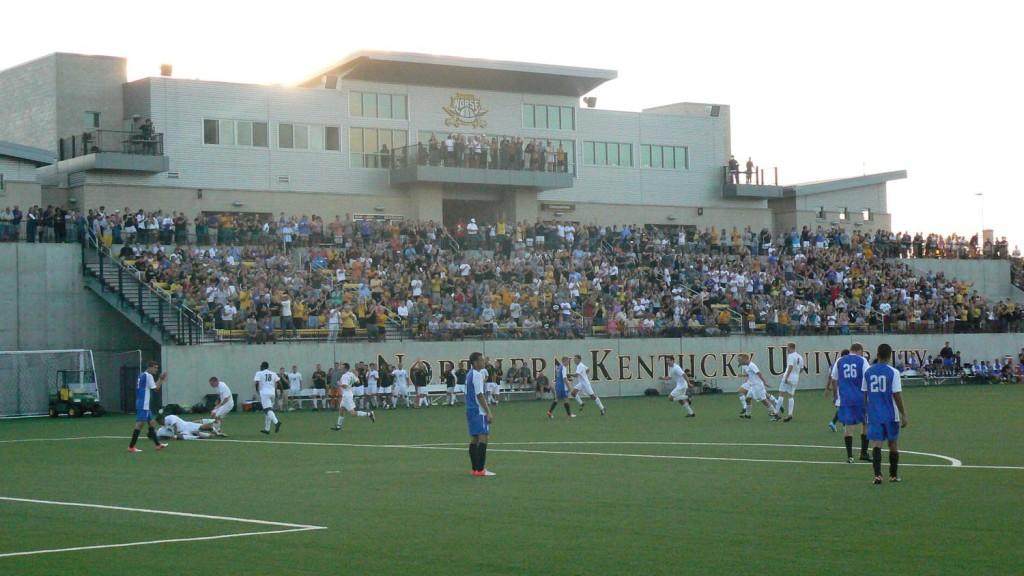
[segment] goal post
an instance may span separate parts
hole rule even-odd
[[[0,351],[0,418],[22,417],[44,415],[48,413],[51,394],[57,394],[62,386],[75,394],[93,394],[99,402],[95,364],[92,351],[87,349]]]

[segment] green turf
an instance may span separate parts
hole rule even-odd
[[[176,442],[160,454],[143,438],[143,454],[126,454],[126,438],[0,444],[0,496],[91,503],[246,518],[329,527],[321,531],[0,558],[0,574],[522,574],[875,574],[1021,574],[1024,563],[1021,535],[1024,530],[1024,469],[1004,470],[906,466],[900,485],[871,486],[871,466],[511,452],[501,449],[773,460],[844,461],[842,449],[648,444],[652,441],[842,446],[842,437],[825,429],[832,410],[820,391],[801,392],[794,422],[770,423],[761,409],[752,421],[740,421],[734,395],[696,398],[696,419],[682,419],[683,411],[663,398],[607,400],[609,414],[602,418],[591,403],[576,420],[545,418],[546,402],[504,403],[497,408],[488,466],[500,475],[486,479],[469,477],[463,407],[379,413],[378,423],[348,417],[345,432],[333,433],[330,413],[284,413],[282,433],[268,438],[258,434],[263,415],[232,414],[224,427],[234,441]],[[903,449],[951,456],[968,465],[1024,466],[1024,429],[1019,414],[1024,386],[917,388],[905,392],[911,422],[900,441]],[[233,522],[0,501],[0,553],[281,529]],[[0,440],[129,434],[132,422],[128,417],[0,421]],[[453,443],[452,449],[318,445],[314,443],[392,445]],[[907,454],[905,463],[944,464],[942,459]],[[588,441],[643,444],[569,444]],[[502,444],[513,442],[561,442],[557,444]]]

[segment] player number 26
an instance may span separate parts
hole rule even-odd
[[[845,364],[843,367],[843,377],[849,379],[856,378],[857,374],[857,367],[852,364]]]
[[[874,375],[869,378],[869,390],[872,392],[886,392],[887,386],[887,378],[882,376]]]

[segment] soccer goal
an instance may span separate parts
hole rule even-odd
[[[21,417],[54,414],[50,411],[56,407],[59,412],[76,416],[86,412],[96,413],[99,405],[99,390],[97,385],[95,365],[92,351],[84,349],[61,350],[0,351],[0,418]]]

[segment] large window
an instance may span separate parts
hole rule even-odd
[[[584,165],[601,166],[633,167],[632,144],[628,143],[600,142],[592,141],[583,141]]]
[[[362,128],[352,127],[350,131],[350,142],[351,166],[355,168],[388,168],[387,159],[393,149],[407,146],[407,130],[397,130],[370,128]]]
[[[643,144],[641,146],[641,167],[648,168],[675,170],[688,170],[688,148],[679,146],[670,146]]]
[[[203,132],[204,144],[268,148],[268,124],[264,122],[246,120],[204,119],[203,124]]]
[[[292,123],[279,123],[278,128],[278,148],[283,149],[322,151],[340,151],[339,126],[327,126]]]
[[[562,106],[531,104],[523,104],[523,128],[553,129],[558,130],[575,130],[574,118],[575,108],[571,106]]]
[[[575,140],[567,139],[554,139],[525,137],[519,136],[523,141],[523,148],[533,141],[542,142],[556,151],[560,146],[565,153],[568,172],[575,173],[576,157]],[[418,131],[417,138],[417,143],[421,143],[427,145],[433,136],[436,140],[442,147],[448,135],[454,133],[448,130],[443,130],[427,131]],[[489,134],[485,135],[481,134],[476,135],[486,136],[488,143],[491,138],[495,138],[500,142],[507,139],[511,141],[516,137],[505,135]],[[458,132],[458,134],[466,136],[474,135],[472,133]]]
[[[407,108],[407,95],[351,91],[349,100],[350,106],[350,116],[357,117],[405,120],[408,119]]]

